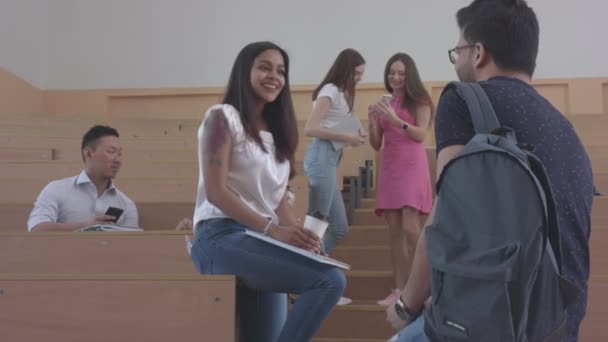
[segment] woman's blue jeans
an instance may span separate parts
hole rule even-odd
[[[308,178],[309,186],[309,196],[308,213],[313,213],[318,212],[329,219],[329,225],[323,239],[323,248],[325,252],[329,253],[337,244],[341,240],[347,235],[349,228],[343,198],[337,182],[337,177],[336,172],[342,156],[342,150],[336,150],[330,141],[315,138],[308,147],[304,160],[304,170]]]
[[[242,341],[252,341],[269,342],[275,341],[288,342],[310,341],[340,298],[346,285],[345,274],[337,268],[322,264],[282,248],[249,236],[245,234],[246,227],[230,219],[210,219],[197,224],[195,236],[196,240],[193,246],[191,256],[198,271],[203,274],[221,274],[236,275],[241,284],[237,289],[237,311],[240,323],[239,329]],[[300,295],[288,315],[287,311],[287,293]]]

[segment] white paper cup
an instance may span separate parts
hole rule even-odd
[[[323,237],[328,226],[328,222],[318,219],[312,216],[306,215],[304,223],[304,228],[309,230],[311,231],[321,239]]]

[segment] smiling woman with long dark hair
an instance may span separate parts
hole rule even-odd
[[[317,237],[298,223],[289,208],[287,200],[287,182],[292,171],[294,154],[297,146],[297,128],[289,86],[289,58],[284,50],[271,42],[256,42],[245,46],[239,53],[233,66],[223,103],[213,106],[207,111],[198,132],[199,181],[194,218],[196,240],[192,250],[192,258],[199,272],[205,274],[234,274],[242,282],[237,291],[237,304],[240,326],[241,341],[310,341],[343,292],[346,282],[343,272],[282,248],[246,235],[246,230],[253,230],[280,241],[309,250],[319,251],[320,243]],[[287,292],[301,295],[287,317]]]

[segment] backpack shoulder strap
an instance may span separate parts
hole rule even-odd
[[[451,82],[444,88],[444,91],[452,87],[454,87],[463,100],[464,99],[468,107],[474,127],[476,133],[483,133],[487,134],[492,132],[500,127],[500,123],[490,102],[483,88],[477,83]]]
[[[549,252],[549,254],[557,270],[561,275],[563,266],[562,261],[561,244],[559,223],[556,205],[551,185],[545,169],[541,161],[531,153],[527,152],[529,162],[531,169],[538,180],[544,192],[544,197],[546,208],[546,215],[547,219],[545,232],[546,236],[545,247]]]

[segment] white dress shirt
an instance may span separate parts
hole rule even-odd
[[[121,226],[138,227],[138,214],[137,209],[133,201],[115,187],[112,183],[99,197],[96,188],[84,170],[78,176],[52,181],[42,190],[37,199],[28,220],[28,232],[37,225],[46,222],[68,223],[85,222],[91,220],[97,215],[105,214],[108,207],[116,207],[125,210],[116,223]]]

